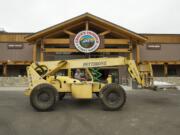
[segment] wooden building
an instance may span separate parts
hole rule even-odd
[[[26,72],[26,66],[32,63],[32,59],[33,47],[28,44],[26,40],[23,38],[30,34],[28,33],[11,33],[1,32],[0,35],[0,76],[13,76],[24,75]]]
[[[139,34],[117,25],[98,17],[88,13],[84,14],[66,21],[43,30],[35,33],[8,33],[4,32],[0,33],[0,51],[1,49],[0,58],[0,74],[3,76],[10,76],[25,75],[25,67],[33,61],[44,61],[48,60],[69,59],[97,57],[116,57],[123,56],[132,59],[136,60],[136,64],[143,63],[151,63],[153,66],[155,76],[180,76],[180,35],[176,34]],[[98,36],[99,43],[97,49],[89,53],[84,53],[77,49],[74,42],[77,35],[82,33],[85,31],[87,31]],[[127,68],[124,66],[116,68],[112,67],[111,68],[101,69],[101,72],[105,74],[108,73],[114,74],[116,81],[123,82],[123,78],[127,78]]]
[[[180,76],[180,34],[142,34],[148,38],[148,39],[145,45],[144,46],[140,46],[140,52],[139,50],[140,56],[140,61],[143,63],[151,63],[153,66],[154,76]]]

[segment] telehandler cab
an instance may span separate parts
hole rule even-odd
[[[95,82],[92,74],[90,68],[105,67],[115,67],[123,65],[128,65],[128,70],[132,78],[136,80],[138,84],[144,87],[150,87],[153,85],[151,65],[141,65],[137,67],[133,60],[129,60],[124,57],[119,57],[115,58],[99,58],[79,59],[71,60],[49,61],[33,63],[27,68],[27,72],[29,83],[29,88],[25,91],[25,95],[30,96],[30,103],[36,110],[41,111],[47,111],[53,109],[58,99],[62,99],[66,93],[70,93],[74,99],[91,99],[94,93],[99,96],[99,98],[101,101],[102,105],[105,110],[117,110],[121,108],[125,104],[126,100],[126,93],[121,85],[112,83],[112,78],[110,74],[105,81],[101,82]],[[77,70],[84,71],[86,77],[82,79],[75,77],[79,74],[71,72]]]

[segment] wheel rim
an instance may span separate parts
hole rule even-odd
[[[120,95],[118,93],[114,92],[110,92],[107,96],[107,101],[111,104],[115,104],[119,102],[120,100]]]
[[[39,92],[38,99],[40,102],[48,102],[50,99],[50,95],[49,94],[45,92],[41,92],[40,94]]]

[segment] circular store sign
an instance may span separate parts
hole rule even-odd
[[[89,53],[93,52],[99,47],[100,43],[100,39],[98,35],[95,32],[87,30],[86,31],[82,31],[77,34],[74,39],[74,44],[75,46],[80,52]]]

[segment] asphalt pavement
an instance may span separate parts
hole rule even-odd
[[[95,97],[91,100],[84,100],[82,101],[71,99],[70,95],[67,95],[64,100],[58,102],[54,111],[48,112],[37,112],[30,106],[28,97],[24,96],[23,91],[5,91],[0,91],[0,135],[180,135],[180,91],[176,90],[158,91],[158,92],[147,90],[139,90],[127,91],[127,101],[125,105],[121,110],[117,111],[103,111],[100,104],[99,99]]]

